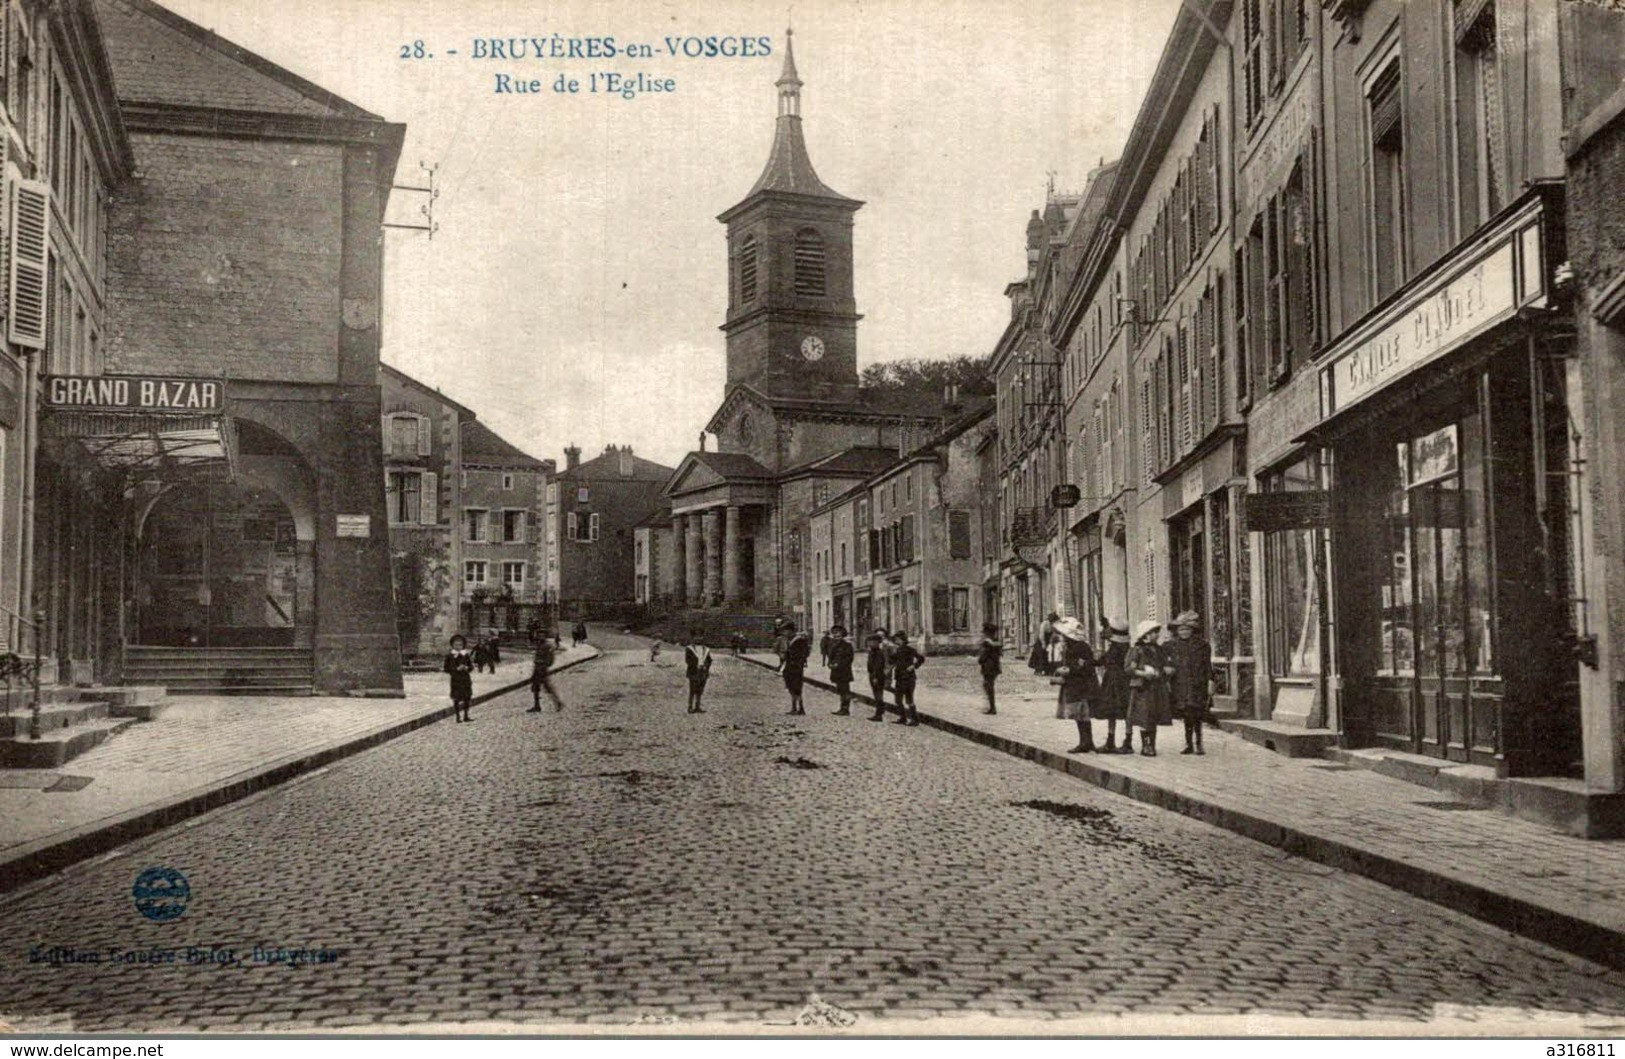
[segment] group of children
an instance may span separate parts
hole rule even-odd
[[[1058,649],[1050,670],[1062,679],[1056,716],[1076,721],[1080,741],[1069,753],[1132,753],[1132,729],[1139,729],[1142,756],[1157,756],[1157,728],[1171,724],[1176,714],[1184,722],[1185,754],[1204,755],[1202,726],[1211,706],[1211,647],[1200,634],[1196,612],[1186,611],[1169,623],[1174,635],[1165,643],[1161,642],[1163,625],[1153,620],[1141,621],[1131,643],[1126,625],[1102,619],[1106,642],[1098,658],[1088,642],[1087,631],[1078,619],[1050,617],[1049,625]],[[1103,748],[1094,746],[1091,719],[1107,721],[1107,739]],[[1125,722],[1122,746],[1116,744],[1116,722]]]
[[[443,671],[450,676],[450,696],[453,703],[455,720],[460,723],[471,722],[472,691],[472,675],[482,664],[478,647],[470,651],[465,637],[460,634],[451,637],[450,648],[443,662]],[[556,637],[538,633],[533,629],[534,654],[530,685],[533,696],[533,706],[525,712],[541,712],[541,699],[544,692],[554,702],[556,710],[563,710],[564,704],[551,683],[550,672],[556,660]]]

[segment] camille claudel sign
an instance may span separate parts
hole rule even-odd
[[[222,380],[131,376],[97,376],[53,375],[44,378],[44,399],[47,406],[55,409],[89,411],[168,412],[200,414],[221,412],[224,404],[224,384]]]

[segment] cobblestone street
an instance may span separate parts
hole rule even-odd
[[[0,1019],[27,1028],[221,1030],[397,1024],[780,1024],[798,1019],[907,1030],[905,1019],[986,1015],[1032,1020],[1191,1014],[1400,1021],[1414,1033],[1422,1020],[1494,1009],[1625,1017],[1625,978],[1389,889],[929,730],[830,716],[832,697],[809,689],[807,717],[790,717],[775,675],[719,656],[703,715],[685,715],[681,655],[669,647],[653,665],[644,651],[615,651],[556,680],[569,708],[529,715],[523,693],[475,707],[470,726],[443,721],[60,875],[8,902],[0,956]],[[136,874],[153,865],[180,870],[192,887],[186,915],[168,924],[142,918],[130,898]],[[110,962],[109,954],[191,949],[216,956],[200,965]],[[254,948],[336,951],[336,960],[296,966],[254,960]],[[99,954],[100,963],[64,962],[73,954]]]

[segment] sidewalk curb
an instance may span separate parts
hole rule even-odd
[[[352,755],[377,746],[453,715],[454,707],[448,704],[346,742],[285,758],[212,787],[151,807],[139,807],[122,815],[82,826],[61,836],[55,836],[0,863],[0,895],[4,895],[61,870],[168,827],[278,785]],[[471,701],[474,706],[529,686],[528,677],[477,695]],[[602,649],[590,648],[594,653],[556,665],[549,672],[555,674],[602,657]]]
[[[1259,816],[1187,795],[1157,783],[1107,769],[1076,758],[921,712],[921,724],[1060,772],[1120,795],[1181,814],[1330,867],[1360,875],[1514,933],[1616,969],[1625,970],[1625,932],[1490,889],[1472,881]],[[834,686],[809,676],[804,683],[833,693]],[[740,655],[741,660],[774,672],[772,664]],[[874,705],[873,697],[853,690],[852,699]],[[884,705],[884,712],[899,713],[895,705]]]

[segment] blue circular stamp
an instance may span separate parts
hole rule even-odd
[[[191,895],[188,881],[180,871],[166,867],[150,867],[139,874],[134,883],[132,894],[136,908],[144,917],[157,922],[168,922],[179,918],[185,912]]]

